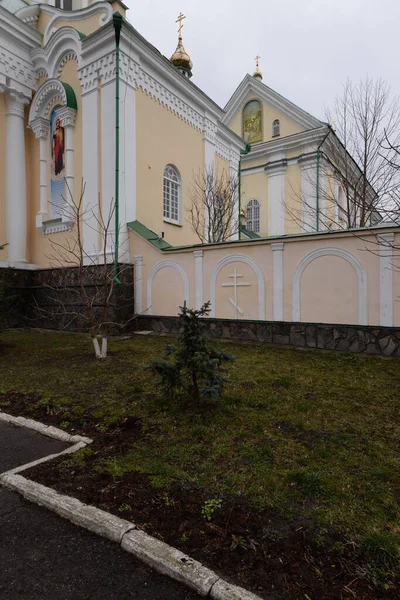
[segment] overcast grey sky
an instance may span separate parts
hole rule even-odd
[[[193,81],[220,105],[224,106],[246,73],[254,73],[256,54],[261,56],[260,67],[263,73],[265,83],[318,118],[324,118],[325,107],[332,105],[335,95],[340,94],[342,85],[348,76],[355,81],[366,75],[385,79],[395,94],[400,94],[400,47],[399,42],[400,0],[255,0],[249,1],[227,0],[126,0],[130,9],[127,16],[134,27],[166,56],[170,57],[177,45],[177,25],[175,21],[181,10],[186,16],[183,38],[184,45],[194,62]]]

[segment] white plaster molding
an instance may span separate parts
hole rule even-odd
[[[190,292],[189,279],[187,274],[181,265],[180,265],[174,261],[169,260],[165,260],[156,264],[153,268],[148,278],[147,285],[147,301],[148,307],[146,311],[148,315],[152,315],[152,286],[155,275],[162,269],[166,267],[170,267],[176,269],[180,274],[182,278],[184,286],[184,302],[186,302],[187,307],[190,307]]]
[[[50,221],[47,223],[43,220],[42,226],[43,234],[48,235],[68,231],[72,229],[73,225],[71,221],[62,222],[61,218],[58,222]]]
[[[67,106],[59,107],[56,111],[57,115],[60,119],[62,127],[67,127],[76,125],[75,124],[76,114],[77,110]]]
[[[95,3],[82,9],[71,11],[66,11],[44,4],[41,5],[41,11],[52,16],[44,32],[44,45],[46,45],[50,39],[57,31],[57,23],[66,21],[71,23],[71,27],[73,27],[73,23],[97,14],[99,15],[99,28],[112,20],[113,10],[111,4],[107,2],[95,2]]]
[[[193,252],[195,263],[195,283],[196,303],[195,307],[197,311],[202,307],[203,303],[203,257],[204,253],[203,250],[197,250]]]
[[[336,256],[342,258],[352,265],[357,275],[358,287],[358,324],[363,325],[368,325],[368,290],[367,273],[360,261],[352,254],[344,249],[333,247],[325,247],[313,251],[308,254],[301,260],[296,269],[293,279],[292,306],[292,320],[299,323],[301,319],[301,312],[300,287],[302,274],[307,266],[314,260],[320,257],[327,256]]]
[[[284,242],[271,243],[273,255],[273,301],[274,321],[283,321],[283,258]]]
[[[229,146],[225,144],[219,139],[217,137],[216,144],[216,153],[223,159],[228,162],[230,162],[231,154],[231,150]]]
[[[203,129],[204,135],[204,139],[210,142],[215,145],[218,128],[217,122],[213,122],[213,121],[206,117],[204,117],[204,125]]]
[[[30,126],[33,131],[35,135],[36,139],[42,139],[42,138],[46,139],[49,133],[49,120],[42,117],[37,117],[37,118],[33,120],[30,124]]]
[[[143,311],[143,255],[135,255],[134,258],[134,281],[135,283],[134,288],[135,314],[140,315]]]
[[[380,289],[380,326],[393,326],[393,251],[394,233],[386,233],[378,235],[379,247],[379,267]]]
[[[29,123],[30,123],[39,117],[49,119],[51,111],[55,104],[57,103],[63,106],[67,106],[67,97],[64,85],[59,79],[50,79],[44,82],[37,92],[30,106]]]
[[[24,119],[25,113],[25,107],[29,102],[28,98],[19,93],[12,90],[10,90],[5,93],[6,99],[6,116],[15,116]]]
[[[285,234],[285,173],[287,166],[287,162],[284,160],[279,160],[267,165],[264,169],[268,176],[268,236],[277,236]]]
[[[76,60],[79,66],[81,61],[82,43],[78,32],[70,27],[62,27],[54,34],[45,47],[36,49],[31,52],[32,59],[36,70],[37,75],[44,73],[50,78],[57,78],[60,76],[62,69],[68,60]]]
[[[263,83],[258,81],[250,75],[246,75],[230,99],[225,107],[225,115],[222,121],[226,124],[229,123],[237,112],[242,109],[247,102],[252,99],[259,99],[275,107],[286,115],[290,117],[307,129],[311,129],[321,126],[321,122],[302,109],[273,90]]]
[[[211,279],[210,297],[211,301],[211,311],[210,316],[215,318],[216,314],[216,284],[217,278],[221,270],[227,265],[234,262],[242,262],[248,265],[253,271],[257,277],[258,291],[258,315],[259,320],[265,320],[266,316],[265,311],[265,281],[263,271],[256,262],[250,258],[244,255],[231,255],[221,260],[215,267],[212,274]]]

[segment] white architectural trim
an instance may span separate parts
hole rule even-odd
[[[143,255],[135,255],[134,258],[134,289],[135,311],[135,315],[140,315],[143,311]]]
[[[68,102],[65,84],[57,79],[50,79],[44,82],[35,95],[30,107],[29,118],[29,123],[30,123],[39,117],[46,119],[50,119],[50,113],[56,103],[60,104],[62,106],[67,106]]]
[[[180,265],[174,261],[168,260],[164,260],[155,265],[152,270],[148,278],[147,285],[147,314],[152,315],[152,286],[154,278],[158,271],[166,267],[170,267],[176,269],[180,274],[183,280],[184,288],[184,300],[189,308],[190,306],[190,290],[189,279],[187,274],[181,265]]]
[[[378,235],[379,247],[379,267],[380,289],[380,326],[393,326],[393,249],[394,233],[387,233],[385,234]]]
[[[80,10],[66,11],[44,4],[41,5],[41,11],[52,16],[45,30],[43,41],[44,45],[46,45],[52,36],[57,30],[57,23],[67,21],[72,23],[97,14],[99,15],[99,27],[101,27],[112,20],[113,10],[111,4],[107,2],[96,2],[93,4]]]
[[[334,247],[324,247],[311,252],[301,260],[296,269],[293,279],[292,306],[292,320],[300,323],[301,317],[300,285],[302,275],[306,267],[314,260],[323,256],[336,256],[345,260],[350,263],[356,272],[358,283],[358,325],[368,325],[368,290],[367,273],[363,266],[357,258],[349,252],[343,249]]]
[[[275,321],[283,321],[283,258],[284,242],[271,243],[271,245],[273,256],[273,317]]]
[[[285,173],[287,166],[287,162],[284,158],[280,160],[266,165],[265,169],[264,169],[268,176],[268,236],[277,236],[284,235],[285,231]]]
[[[45,72],[49,78],[58,78],[64,65],[66,64],[67,60],[74,59],[80,66],[81,58],[82,44],[81,39],[77,31],[71,27],[62,27],[56,31],[49,41],[46,47],[34,50],[31,54],[36,70],[37,74]]]
[[[258,316],[259,320],[265,320],[266,317],[265,312],[265,284],[264,275],[258,264],[250,258],[244,255],[231,255],[221,260],[215,267],[212,274],[210,288],[211,311],[210,316],[215,318],[216,314],[216,284],[217,278],[221,270],[227,265],[233,262],[242,262],[248,265],[254,272],[257,278],[258,288]]]
[[[203,303],[203,257],[204,253],[203,250],[197,250],[193,252],[195,263],[195,288],[196,300],[195,307],[197,311],[202,307]]]
[[[41,117],[38,117],[29,124],[35,135],[36,139],[39,139],[40,155],[40,205],[39,210],[36,216],[36,227],[41,229],[45,220],[47,219],[47,189],[48,185],[47,170],[48,145],[47,140],[49,132],[49,121]]]
[[[299,133],[284,137],[277,138],[269,141],[257,144],[253,146],[250,153],[242,157],[244,164],[257,158],[265,158],[278,152],[285,152],[302,148],[314,145],[315,151],[328,132],[328,126],[324,126],[312,130]]]

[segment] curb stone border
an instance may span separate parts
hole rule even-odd
[[[10,490],[17,492],[29,501],[39,505],[53,512],[79,526],[119,544],[123,549],[154,570],[188,586],[201,596],[219,600],[263,600],[247,590],[228,583],[211,570],[189,556],[137,528],[135,523],[122,519],[95,507],[83,503],[75,498],[63,495],[54,490],[17,474],[23,471],[62,455],[78,451],[93,440],[80,436],[72,436],[63,431],[51,426],[47,426],[33,420],[0,413],[0,420],[19,426],[27,427],[45,435],[63,441],[75,442],[73,446],[59,453],[48,456],[0,474],[0,484]]]

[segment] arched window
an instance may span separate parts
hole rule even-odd
[[[277,119],[273,121],[273,125],[272,129],[273,129],[272,133],[272,137],[275,137],[280,136],[280,123],[279,119]]]
[[[260,233],[260,205],[259,201],[255,199],[251,199],[247,204],[246,209],[246,228],[251,231],[255,233]]]
[[[164,170],[163,185],[163,212],[164,220],[177,224],[180,224],[180,201],[181,187],[179,173],[173,166],[167,165]]]
[[[259,142],[262,142],[263,138],[262,109],[261,101],[253,100],[246,104],[243,110],[243,138],[247,143],[252,144]]]

